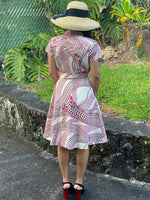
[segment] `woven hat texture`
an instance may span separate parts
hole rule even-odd
[[[81,31],[87,31],[95,29],[100,27],[100,25],[97,21],[93,20],[88,17],[88,5],[83,2],[75,1],[73,1],[69,3],[67,7],[66,12],[65,14],[61,15],[54,16],[51,20],[54,24],[62,28],[70,30]]]

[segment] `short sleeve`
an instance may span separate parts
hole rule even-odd
[[[89,61],[92,62],[96,61],[98,58],[102,57],[103,53],[98,43],[95,41],[93,45],[91,46],[89,56]]]
[[[46,51],[50,57],[51,56],[54,57],[53,46],[54,38],[51,38],[46,49]]]

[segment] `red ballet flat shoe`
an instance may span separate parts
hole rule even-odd
[[[73,184],[70,182],[63,182],[63,186],[65,184],[70,184],[70,187],[66,189],[63,189],[63,191],[64,199],[68,199],[69,197],[69,193],[72,193],[74,191]]]
[[[76,193],[76,200],[80,200],[81,198],[81,194],[83,194],[85,190],[83,185],[78,183],[75,183],[75,185],[77,185],[83,188],[80,190],[75,189]]]

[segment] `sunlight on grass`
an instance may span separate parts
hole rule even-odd
[[[37,84],[40,89],[36,90],[35,91],[34,89],[30,91],[33,93],[35,93],[40,96],[42,100],[46,100],[46,101],[50,102],[51,97],[53,92],[54,86],[54,85],[51,78],[49,78],[45,79],[45,80],[33,83],[32,86],[37,86]]]
[[[102,67],[101,70],[101,83],[98,94],[98,100],[99,100],[102,107],[103,107],[107,106],[123,115],[124,118],[132,120],[145,121],[143,120],[148,121],[148,119],[150,123],[150,65],[144,66],[146,65],[141,64],[139,65],[121,65],[114,67]]]

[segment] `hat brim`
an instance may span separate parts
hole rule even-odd
[[[55,19],[51,19],[51,20],[55,25],[65,29],[79,31],[86,31],[93,30],[100,27],[100,24],[96,21],[89,18],[84,18],[69,16],[64,16],[66,17],[62,17]]]

